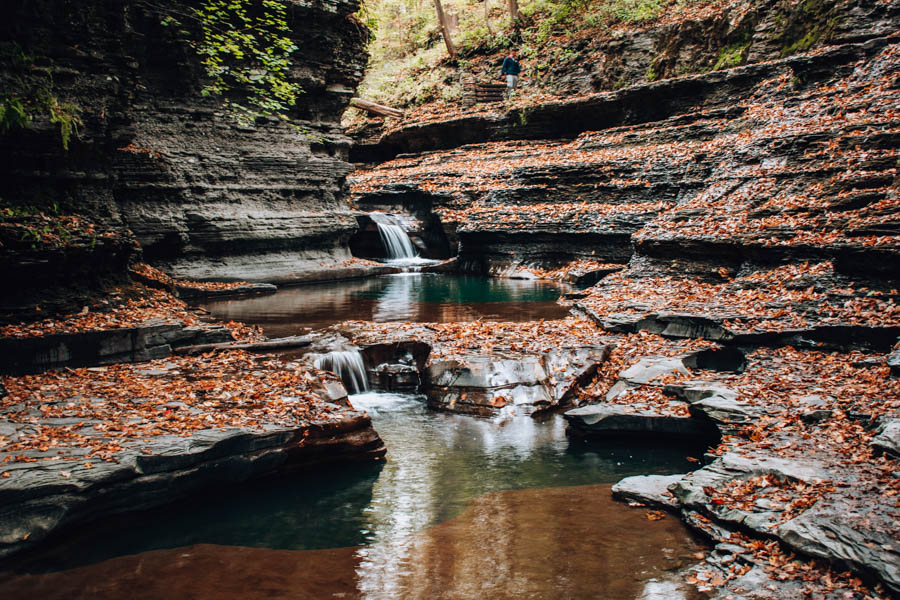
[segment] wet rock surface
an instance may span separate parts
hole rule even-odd
[[[613,497],[630,502],[640,503],[669,510],[677,509],[679,505],[668,488],[681,480],[684,474],[674,475],[655,475],[635,476],[624,478],[613,486],[611,490]]]
[[[622,406],[604,406],[586,406],[570,410],[565,413],[572,434],[579,436],[604,437],[633,437],[641,435],[651,437],[678,437],[693,440],[703,439],[715,436],[716,430],[695,419],[667,415],[648,410],[635,410]]]
[[[89,522],[114,513],[139,510],[165,504],[213,485],[230,484],[323,463],[378,460],[386,451],[368,416],[351,408],[341,382],[301,367],[233,351],[213,359],[174,358],[135,365],[121,365],[4,379],[11,392],[0,400],[0,546],[0,556],[10,556],[37,545],[64,527]],[[236,390],[246,388],[254,397],[245,401]]]
[[[425,376],[428,405],[435,409],[489,416],[508,406],[514,408],[519,414],[529,414],[536,411],[558,409],[573,402],[575,387],[588,381],[609,354],[609,348],[604,346],[577,348],[560,348],[537,356],[526,354],[497,353],[490,356],[470,356],[460,360],[434,361],[426,371]]]

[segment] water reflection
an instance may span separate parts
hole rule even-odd
[[[51,574],[13,576],[0,584],[6,598],[79,599],[146,599],[178,598],[236,600],[338,598],[368,600],[430,600],[535,599],[540,600],[613,598],[618,600],[639,599],[694,600],[698,596],[681,583],[677,571],[692,562],[691,554],[700,547],[674,517],[650,523],[642,512],[612,501],[608,485],[497,492],[478,497],[460,516],[406,538],[400,543],[318,550],[293,551],[209,545],[198,545],[120,557],[89,566]]]
[[[181,598],[337,597],[376,600],[392,598],[635,598],[662,585],[674,585],[665,574],[689,562],[696,543],[676,518],[650,523],[643,512],[611,501],[608,484],[630,474],[682,472],[690,467],[683,452],[655,446],[628,448],[590,443],[570,447],[559,417],[542,422],[509,414],[490,420],[427,411],[420,397],[386,394],[358,394],[350,400],[368,411],[390,451],[384,466],[334,469],[322,473],[253,483],[236,492],[218,492],[125,520],[109,521],[73,537],[30,565],[31,574],[0,577],[2,597]]]
[[[322,328],[344,320],[440,322],[483,320],[502,321],[520,321],[563,318],[569,310],[555,302],[561,291],[553,283],[524,280],[496,279],[469,276],[434,274],[406,273],[374,278],[282,288],[274,295],[210,302],[204,306],[217,318],[261,325],[270,337],[299,334],[309,328]]]

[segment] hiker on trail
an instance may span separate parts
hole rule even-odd
[[[501,74],[506,76],[507,86],[508,93],[512,93],[517,87],[519,73],[521,72],[521,67],[518,58],[518,53],[514,51],[502,61]]]

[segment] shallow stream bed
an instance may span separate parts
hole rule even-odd
[[[58,537],[51,547],[0,575],[0,595],[5,598],[263,598],[458,599],[694,599],[678,571],[694,563],[701,544],[676,517],[612,501],[609,486],[627,475],[683,473],[694,468],[688,456],[699,456],[703,448],[618,442],[599,443],[567,438],[561,416],[538,420],[506,413],[491,419],[428,411],[420,396],[368,393],[350,396],[354,406],[368,411],[388,450],[387,459],[374,464],[348,465],[247,483],[240,488],[219,489],[147,512],[114,517]],[[209,308],[215,317],[261,325],[269,336],[289,335],[351,319],[382,321],[528,320],[562,318],[567,311],[555,302],[561,290],[548,283],[415,274],[284,289],[271,296],[210,303]]]
[[[6,598],[445,598],[692,598],[677,582],[676,570],[692,563],[700,544],[673,515],[651,522],[647,509],[635,509],[611,499],[609,484],[631,474],[682,472],[692,467],[685,457],[698,449],[663,446],[569,442],[559,416],[540,422],[527,417],[485,419],[427,411],[419,397],[370,393],[350,397],[355,406],[368,410],[390,453],[385,464],[350,467],[255,482],[237,490],[219,490],[150,512],[111,519],[70,536],[22,568],[25,573],[0,577],[0,592]]]

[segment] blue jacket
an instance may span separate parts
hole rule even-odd
[[[521,71],[521,67],[518,61],[510,56],[505,58],[502,63],[501,72],[502,75],[518,75]]]

